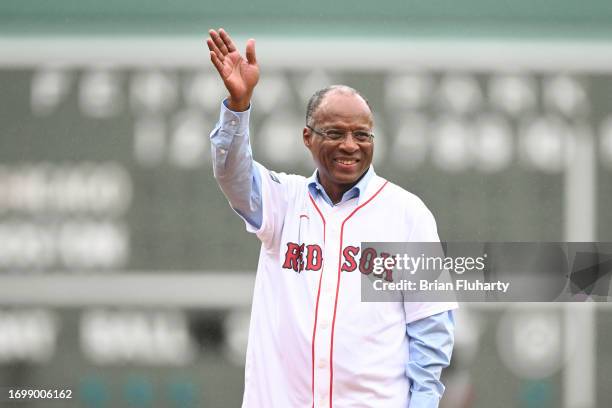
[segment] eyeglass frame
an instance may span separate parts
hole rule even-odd
[[[368,130],[367,132],[369,136],[368,140],[362,140],[364,141],[358,140],[355,136],[355,132],[363,132],[365,133],[366,131],[360,130],[352,131],[354,130],[331,129],[317,129],[309,125],[306,125],[307,128],[313,132],[318,134],[322,136],[327,140],[338,142],[346,140],[349,133],[353,134],[353,139],[358,143],[373,143],[374,133]],[[329,136],[328,131],[333,130],[344,132],[343,133],[342,137],[336,139]]]

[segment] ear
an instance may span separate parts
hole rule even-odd
[[[303,130],[303,142],[306,147],[310,149],[312,141],[312,133],[309,131],[311,130],[306,127],[304,127]]]

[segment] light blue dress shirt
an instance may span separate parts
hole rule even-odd
[[[249,138],[249,122],[250,108],[243,112],[234,112],[226,108],[225,101],[221,105],[220,119],[210,135],[214,174],[223,192],[236,212],[254,227],[259,228],[262,222],[262,202],[260,173],[255,169]],[[406,364],[406,374],[411,382],[411,396],[409,408],[437,408],[444,390],[444,386],[440,381],[441,370],[449,365],[454,342],[454,311],[445,311],[405,325],[409,340],[410,359]],[[375,173],[371,167],[353,188],[344,193],[341,202],[360,196]],[[313,197],[320,195],[329,206],[334,205],[318,180],[317,170],[308,180],[308,187]]]

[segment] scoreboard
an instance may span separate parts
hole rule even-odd
[[[0,385],[72,386],[78,399],[65,406],[110,407],[160,407],[235,406],[240,403],[250,293],[259,246],[227,203],[212,176],[209,135],[217,120],[225,92],[210,66],[203,38],[94,37],[90,39],[52,38],[4,39],[0,69]],[[375,114],[375,166],[377,173],[420,196],[436,216],[441,239],[447,241],[516,241],[611,240],[612,170],[612,63],[606,44],[514,43],[329,39],[287,40],[265,36],[257,41],[262,74],[253,102],[251,137],[255,159],[274,170],[309,175],[314,167],[301,141],[307,99],[317,88],[338,82],[358,88],[369,100]],[[499,365],[498,378],[511,386],[492,395],[476,386],[482,396],[477,406],[490,406],[501,400],[511,404],[516,393],[528,394],[533,387],[556,407],[563,398],[563,366],[535,376],[506,362],[494,333],[512,333],[513,318],[503,318],[505,311],[467,308],[467,315],[483,324],[483,359],[460,367],[482,381],[492,366]],[[542,317],[545,340],[567,326],[557,308]],[[604,335],[611,333],[608,309],[596,310]],[[599,342],[593,352],[607,357],[598,368],[609,367],[610,346]],[[610,405],[610,395],[601,391],[598,406]],[[595,381],[602,390],[606,375]],[[551,350],[563,350],[559,344],[551,343]],[[33,400],[27,406],[47,406]]]

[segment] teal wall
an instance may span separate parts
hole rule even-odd
[[[16,35],[48,33],[77,34],[87,33],[120,34],[130,33],[141,34],[181,34],[200,33],[210,26],[226,26],[236,33],[261,33],[299,35],[375,35],[456,36],[548,37],[559,38],[610,38],[612,34],[612,2],[601,0],[578,2],[570,0],[531,1],[527,0],[509,1],[466,0],[462,1],[441,0],[437,1],[376,1],[368,2],[312,0],[283,1],[277,0],[220,2],[189,0],[168,1],[156,0],[103,1],[99,0],[60,0],[51,2],[39,0],[0,1],[0,33]]]

